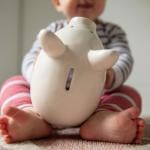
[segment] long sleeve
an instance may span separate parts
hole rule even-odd
[[[109,90],[112,90],[118,87],[124,83],[128,78],[132,70],[134,62],[134,60],[132,56],[131,50],[130,50],[126,36],[126,34],[123,30],[123,29],[118,26],[111,23],[103,23],[103,25],[101,29],[100,37],[103,43],[105,48],[108,49],[114,48],[115,49],[119,52],[120,55],[118,60],[116,64],[113,67],[115,74],[115,80],[111,89]]]
[[[41,45],[37,34],[37,38],[35,42],[34,42],[32,47],[26,55],[24,56],[22,64],[22,73],[25,78],[28,82],[29,83],[30,83],[32,74],[32,72],[36,58],[37,58],[37,56],[39,53],[41,49]],[[57,21],[50,24],[46,29],[52,32],[55,32],[64,27],[67,23],[65,20],[59,20],[61,21]]]
[[[28,82],[29,84],[31,80],[31,78],[32,72],[35,60],[36,60],[37,56],[39,53],[41,49],[41,46],[39,40],[37,39],[34,43],[32,47],[28,53],[24,56],[22,64],[22,73],[25,78]]]

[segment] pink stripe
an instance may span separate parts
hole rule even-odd
[[[125,109],[130,108],[128,107],[137,106],[141,111],[141,98],[138,92],[134,89],[130,87],[126,86],[121,86],[121,87],[113,91],[109,92],[106,93],[105,91],[104,95],[101,98],[100,102],[99,103],[99,108],[101,105],[110,104],[117,104],[120,108]]]
[[[121,107],[116,104],[107,103],[109,104],[107,104],[99,105],[96,110],[96,112],[103,110],[107,110],[118,111],[122,111],[124,109],[120,108]]]
[[[6,84],[11,81],[19,80],[26,81],[27,82],[23,76],[21,76],[17,75],[19,76],[14,76],[6,80],[3,85]]]
[[[15,99],[9,103],[9,105],[18,106],[24,104],[31,104],[31,101],[30,96],[21,96],[23,97],[19,96],[21,97]]]
[[[17,107],[23,105],[30,105],[32,106],[31,102],[30,93],[30,89],[29,85],[25,79],[23,78],[25,77],[19,76],[15,76],[7,80],[3,86],[2,87],[0,94],[0,99],[1,111],[3,112],[4,109],[8,106],[15,106]]]
[[[20,109],[33,108],[33,105],[31,104],[24,104],[22,105],[16,106]]]
[[[2,105],[1,108],[2,113],[4,109],[4,108],[10,105],[10,104],[14,106],[15,105],[16,106],[21,104],[32,103],[28,100],[30,100],[30,96],[29,93],[21,93],[14,95],[11,97],[10,97],[7,99],[5,101]]]
[[[128,100],[123,97],[119,96],[110,96],[112,95],[103,97],[104,100],[102,101],[100,105],[111,104],[115,104],[122,108],[122,109],[126,109],[133,106]]]
[[[28,86],[24,85],[20,84],[22,85],[16,85],[10,86],[4,91],[6,92],[1,93],[0,98],[0,105],[2,105],[5,101],[7,99],[10,97],[11,97],[18,93],[30,93],[30,88]]]
[[[124,85],[122,86],[117,89],[113,91],[108,93],[110,95],[116,93],[121,93],[126,95],[133,99],[133,100],[136,104],[136,106],[138,106],[141,111],[141,100],[142,102],[140,94],[139,95],[138,91],[135,91],[137,90],[133,88],[125,85]]]
[[[8,90],[6,89],[11,87],[11,86],[24,85],[28,86],[28,83],[24,81],[20,80],[16,80],[14,81],[8,82],[5,84],[4,85],[1,90],[0,95],[4,93],[6,91],[4,90]]]

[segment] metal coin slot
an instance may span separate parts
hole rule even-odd
[[[73,77],[74,72],[74,68],[70,68],[67,76],[66,84],[65,88],[68,92],[70,90],[71,84]]]

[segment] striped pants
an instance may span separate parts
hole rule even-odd
[[[32,108],[32,104],[30,96],[30,87],[26,80],[21,76],[14,76],[6,81],[1,88],[0,95],[0,103],[1,113],[2,115],[6,107],[10,106],[14,106],[19,108],[22,109],[29,107]],[[105,93],[104,94],[104,95],[100,97],[100,100],[96,110],[95,109],[96,112],[100,110],[101,109],[107,109],[115,111],[121,111],[130,107],[135,106],[139,108],[141,112],[141,98],[137,91],[134,89],[128,86],[122,86],[117,89],[113,91]]]

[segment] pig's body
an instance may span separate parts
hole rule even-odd
[[[38,57],[34,68],[33,75],[31,83],[31,94],[33,105],[37,111],[46,120],[54,126],[61,128],[69,127],[79,125],[84,121],[93,113],[97,106],[101,95],[102,94],[105,80],[106,70],[111,67],[116,62],[118,55],[114,51],[110,50],[103,50],[103,47],[96,33],[96,28],[95,24],[91,21],[85,18],[77,17],[72,19],[70,23],[64,28],[56,33],[57,37],[53,34],[46,31],[42,32],[40,37],[43,48]]]

